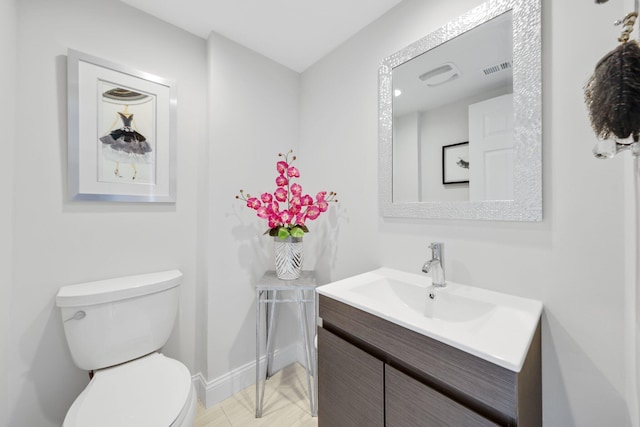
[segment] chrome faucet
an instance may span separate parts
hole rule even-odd
[[[432,270],[432,282],[433,286],[438,287],[445,287],[446,285],[444,269],[443,250],[443,243],[432,243],[428,246],[432,251],[432,259],[425,262],[422,268],[423,273],[428,273]]]

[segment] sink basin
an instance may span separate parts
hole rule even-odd
[[[433,287],[429,276],[409,273],[387,268],[382,268],[316,288],[318,293],[352,306],[419,333],[435,339],[516,372],[520,372],[526,354],[538,324],[543,305],[537,301],[463,285],[448,281],[445,288]]]
[[[444,288],[437,288],[433,286],[425,286],[427,277],[421,277],[422,285],[386,278],[353,287],[350,291],[358,294],[363,298],[384,301],[387,308],[393,307],[397,310],[410,310],[417,315],[421,314],[430,319],[439,320],[456,323],[476,320],[491,313],[496,308],[495,304],[457,294],[451,289],[456,286],[459,292],[460,287],[455,285]]]

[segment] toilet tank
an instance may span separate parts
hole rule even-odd
[[[67,342],[74,362],[80,369],[95,370],[129,361],[158,350],[166,343],[173,328],[179,301],[179,287],[183,274],[177,270],[167,271],[65,286],[60,289],[56,297],[56,304],[60,308]]]

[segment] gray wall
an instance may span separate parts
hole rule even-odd
[[[2,167],[0,167],[0,193],[3,198],[0,210],[0,382],[0,426],[8,425],[9,400],[10,390],[8,380],[10,369],[8,362],[9,339],[12,323],[10,315],[12,286],[13,255],[12,251],[13,243],[13,194],[13,171],[14,167],[13,156],[15,141],[15,111],[16,95],[15,91],[17,50],[16,40],[17,34],[17,16],[16,5],[13,0],[0,2],[0,50],[3,54],[3,64],[0,68],[0,81],[5,82],[4,99],[0,106],[0,127],[3,131],[2,144]]]
[[[10,394],[8,411],[9,425],[59,426],[69,406],[88,381],[88,376],[73,365],[65,342],[59,310],[55,306],[55,294],[60,286],[92,280],[178,268],[184,273],[179,318],[165,353],[182,361],[194,372],[195,364],[197,209],[200,159],[206,147],[206,42],[114,0],[29,0],[15,3],[18,8],[16,133],[14,155],[2,162],[13,166],[14,196],[8,212],[14,212],[13,226],[12,277],[9,287],[3,283],[1,304],[5,304],[5,293],[10,293],[11,321],[8,361]],[[69,47],[105,59],[177,81],[179,109],[177,121],[177,191],[178,203],[168,205],[136,203],[69,202],[66,193],[67,160],[66,54]]]
[[[254,382],[255,340],[255,285],[266,269],[273,269],[273,239],[262,235],[267,228],[267,221],[257,218],[254,211],[235,198],[241,189],[254,196],[275,191],[276,162],[281,159],[277,155],[298,147],[299,74],[213,32],[208,38],[208,50],[210,95],[209,138],[209,205],[207,237],[207,260],[208,276],[206,317],[207,362],[207,404],[214,403],[229,394]],[[283,321],[279,322],[278,347],[283,348],[291,344],[297,336],[295,319],[286,306],[282,308]]]
[[[590,152],[596,140],[589,125],[583,99],[583,86],[599,58],[615,46],[620,28],[611,23],[626,14],[620,1],[598,6],[592,2],[543,0],[543,91],[544,221],[536,224],[494,222],[386,220],[379,216],[377,197],[377,69],[382,59],[478,4],[481,0],[449,1],[406,0],[302,74],[301,158],[314,160],[304,164],[312,185],[328,185],[340,193],[341,204],[338,211],[337,256],[328,260],[330,279],[340,279],[381,265],[417,272],[429,254],[427,246],[432,240],[445,242],[447,275],[450,280],[541,300],[545,306],[543,321],[543,362],[544,418],[546,426],[576,426],[631,425],[627,402],[633,408],[631,384],[634,373],[629,368],[627,330],[634,325],[626,317],[625,236],[625,217],[624,183],[632,178],[624,173],[630,157],[598,162]]]

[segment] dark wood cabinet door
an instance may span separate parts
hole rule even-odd
[[[386,393],[386,427],[416,427],[420,426],[431,427],[472,427],[495,426],[498,425],[414,379],[387,365],[385,369]]]
[[[318,328],[318,427],[371,427],[384,426],[384,363],[326,330]]]

